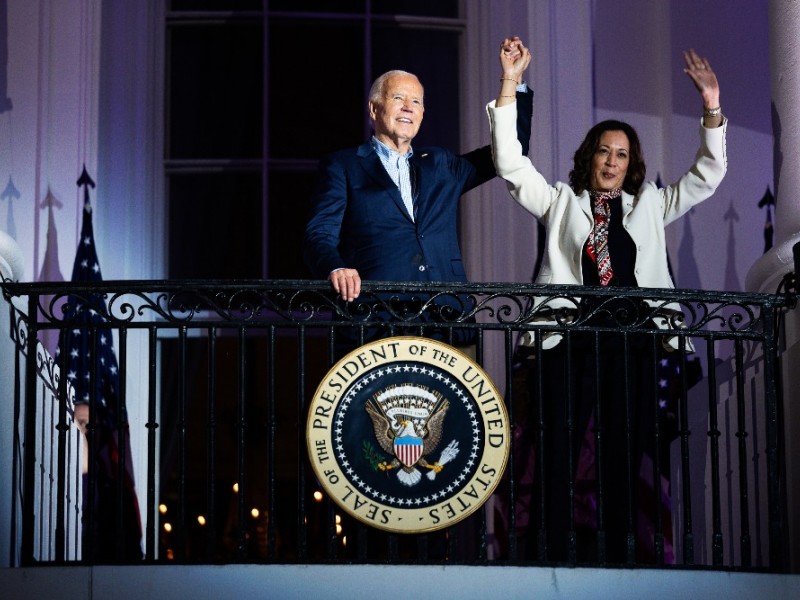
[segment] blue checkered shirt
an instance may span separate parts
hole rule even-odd
[[[413,200],[409,162],[410,157],[413,156],[413,149],[410,149],[408,153],[401,155],[384,144],[372,135],[371,143],[387,172],[399,189],[406,208],[413,221],[415,217],[413,205]]]

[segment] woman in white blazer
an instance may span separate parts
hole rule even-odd
[[[684,52],[685,71],[701,95],[704,107],[700,133],[700,146],[691,169],[665,189],[645,180],[645,165],[638,137],[632,126],[620,121],[603,121],[592,128],[576,152],[568,183],[549,184],[522,152],[516,137],[515,87],[530,60],[530,53],[517,39],[505,41],[500,54],[501,65],[513,78],[502,79],[498,97],[487,105],[497,173],[506,180],[512,197],[546,227],[544,253],[536,283],[667,288],[675,287],[669,273],[664,227],[713,194],[726,173],[725,120],[720,110],[718,81],[708,61],[692,50]],[[635,561],[634,546],[628,543],[636,535],[636,504],[627,501],[634,496],[642,452],[654,452],[650,434],[655,416],[652,339],[605,333],[597,346],[592,335],[574,334],[567,350],[556,335],[544,340],[541,364],[535,367],[534,388],[536,422],[544,423],[541,433],[542,463],[546,493],[542,503],[546,512],[537,523],[547,526],[546,547],[533,550],[536,555],[559,561],[580,558],[573,550],[581,532],[574,524],[570,498],[582,442],[591,419],[603,440],[603,463],[595,473],[603,482],[605,543],[597,544],[607,562]],[[533,343],[533,332],[526,333],[521,343]],[[663,319],[659,326],[670,326],[669,320]]]

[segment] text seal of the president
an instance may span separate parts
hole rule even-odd
[[[486,372],[464,353],[442,342],[416,337],[393,337],[371,342],[352,351],[333,366],[317,388],[309,408],[306,428],[309,457],[316,476],[328,495],[349,515],[375,528],[398,533],[420,533],[448,527],[474,513],[496,489],[508,459],[511,429],[503,400]]]

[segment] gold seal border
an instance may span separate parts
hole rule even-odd
[[[330,369],[317,388],[309,407],[306,429],[307,448],[314,473],[326,492],[342,510],[362,522],[383,530],[398,533],[424,533],[448,527],[462,520],[480,508],[497,487],[506,465],[510,448],[510,427],[504,401],[488,374],[466,354],[442,342],[420,337],[396,336],[371,342],[350,352]],[[474,475],[448,498],[424,508],[401,508],[385,505],[363,496],[352,486],[335,458],[333,425],[336,409],[353,383],[370,371],[400,361],[415,361],[445,370],[468,391],[484,424],[483,452]]]

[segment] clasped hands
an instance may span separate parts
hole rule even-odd
[[[507,78],[513,80],[518,84],[522,82],[522,76],[531,61],[531,54],[528,48],[524,46],[519,37],[515,36],[509,38],[505,38],[501,44],[500,59],[503,72],[503,78]]]

